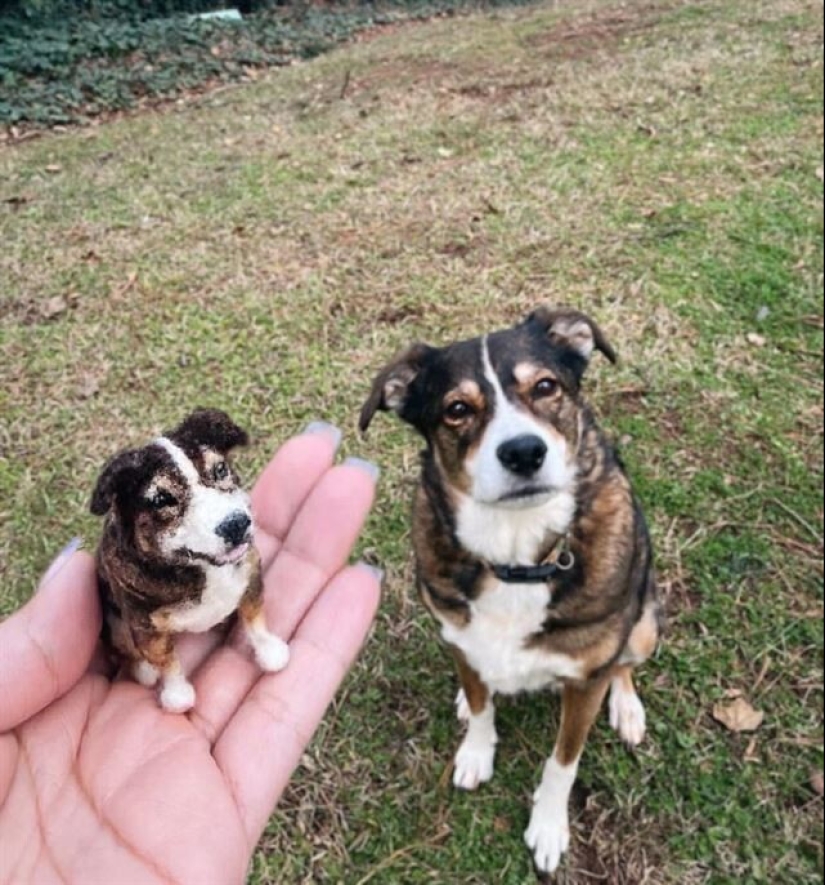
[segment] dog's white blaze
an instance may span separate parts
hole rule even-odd
[[[569,847],[570,837],[568,804],[571,791],[577,775],[579,759],[566,766],[559,763],[554,755],[546,764],[541,784],[534,797],[534,804],[529,827],[525,835],[525,839],[534,856],[537,867],[542,873],[553,873],[558,867],[562,857]]]
[[[470,603],[471,619],[467,626],[458,626],[446,620],[442,621],[442,635],[448,643],[461,649],[470,665],[494,693],[511,695],[526,691],[537,691],[557,684],[560,680],[581,678],[583,674],[581,663],[568,656],[526,647],[526,642],[543,628],[551,592],[547,585],[515,585],[499,582],[496,586],[485,590],[478,599]]]
[[[251,516],[249,495],[240,488],[229,492],[205,486],[195,466],[182,450],[169,439],[162,436],[156,441],[170,456],[189,486],[191,500],[181,525],[162,541],[162,549],[168,554],[174,554],[185,548],[193,553],[216,557],[223,555],[227,552],[225,540],[217,535],[216,529],[226,519],[239,511]]]
[[[467,470],[472,482],[472,497],[476,502],[494,504],[508,509],[531,508],[538,503],[534,498],[521,501],[500,502],[502,498],[524,487],[524,481],[516,478],[504,467],[497,454],[502,444],[522,435],[536,435],[547,445],[548,455],[541,469],[531,480],[531,485],[562,491],[570,489],[574,482],[576,473],[566,442],[525,410],[517,407],[508,399],[490,359],[488,339],[484,338],[481,345],[485,377],[495,393],[494,415],[485,431],[483,440],[478,450],[467,462]]]

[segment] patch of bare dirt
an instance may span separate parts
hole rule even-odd
[[[617,48],[623,39],[643,33],[654,27],[669,7],[661,4],[627,4],[618,10],[614,9],[600,11],[577,19],[572,22],[566,21],[542,33],[529,36],[525,42],[546,57],[570,60],[588,58],[597,53]]]

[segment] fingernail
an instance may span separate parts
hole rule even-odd
[[[379,585],[383,585],[385,574],[384,570],[363,561],[359,561],[355,567],[366,572],[376,579]]]
[[[39,586],[42,587],[56,576],[72,557],[83,545],[83,539],[76,537],[61,551],[53,561],[42,578]]]
[[[340,446],[343,436],[342,431],[333,424],[321,421],[316,421],[309,424],[304,430],[304,434],[315,435],[324,435],[328,436],[334,441],[336,450]]]
[[[344,465],[352,467],[360,470],[367,474],[372,480],[377,482],[381,473],[380,468],[375,464],[369,461],[355,457],[351,457],[344,460]]]

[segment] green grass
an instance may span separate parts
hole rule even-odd
[[[651,518],[670,619],[667,644],[641,677],[652,730],[642,751],[628,755],[602,721],[589,744],[575,796],[576,832],[563,883],[821,883],[823,807],[808,782],[823,763],[822,3],[817,0],[560,1],[551,6],[442,21],[401,29],[174,110],[31,142],[0,153],[0,614],[24,602],[53,553],[77,532],[93,542],[98,527],[84,511],[96,473],[107,454],[173,423],[194,403],[222,405],[253,429],[256,443],[243,461],[250,476],[279,442],[319,415],[347,429],[346,451],[374,458],[385,468],[381,496],[360,551],[388,567],[387,595],[373,639],[270,826],[255,859],[251,883],[526,885],[534,880],[522,840],[530,795],[552,742],[559,706],[552,696],[502,704],[500,762],[495,783],[474,797],[453,794],[447,770],[459,736],[451,708],[456,679],[412,588],[408,518],[418,442],[395,422],[380,420],[364,442],[353,427],[374,371],[400,346],[414,339],[444,342],[508,323],[542,302],[572,302],[597,315],[623,356],[618,370],[594,365],[589,394],[623,451]],[[710,716],[713,703],[738,690],[767,715],[755,736],[728,735]],[[70,308],[46,321],[43,306],[59,295]]]

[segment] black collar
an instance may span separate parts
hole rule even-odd
[[[555,545],[543,562],[538,565],[534,566],[491,565],[491,569],[498,579],[505,583],[516,584],[536,584],[547,583],[560,573],[569,571],[575,566],[575,558],[569,547],[568,538],[562,537]],[[547,561],[553,556],[553,561]]]

